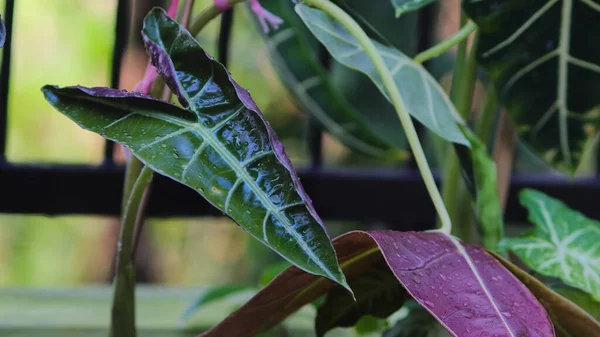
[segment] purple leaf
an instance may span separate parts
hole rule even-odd
[[[333,240],[340,259],[340,264],[350,283],[383,257],[398,280],[415,300],[432,314],[454,337],[554,337],[554,329],[545,310],[528,289],[522,283],[481,247],[464,244],[439,232],[406,232],[380,231],[366,232],[359,231],[346,234]],[[308,276],[292,266],[282,273],[240,309],[202,336],[206,337],[223,336],[232,337],[251,336],[272,327],[305,304],[329,291],[333,283],[314,276]],[[354,289],[357,299],[361,296],[360,289]]]

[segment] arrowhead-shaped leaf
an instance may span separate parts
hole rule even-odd
[[[420,9],[421,8],[436,1],[437,0],[392,0],[392,4],[396,11],[396,16],[398,17],[404,13]]]
[[[407,295],[404,289],[384,261],[380,261],[348,281],[356,296],[354,299],[343,287],[335,287],[329,291],[324,302],[318,309],[315,327],[317,336],[322,336],[328,331],[337,327],[351,327],[356,325],[362,317],[368,315],[379,318],[385,318],[401,308]]]
[[[520,136],[550,163],[573,172],[581,159],[584,146],[588,139],[598,132],[600,96],[596,89],[600,83],[600,50],[597,46],[597,35],[588,33],[600,18],[600,6],[596,0],[556,0],[540,1],[500,0],[492,1],[468,0],[463,2],[465,11],[479,25],[480,37],[478,52],[479,62],[487,69],[498,90],[501,101],[515,122]]]
[[[558,336],[577,337],[600,336],[600,323],[589,314],[600,314],[600,306],[585,293],[577,290],[579,294],[571,291],[567,292],[567,289],[563,287],[564,292],[562,291],[555,292],[531,275],[493,252],[489,252],[498,260],[524,284],[533,294],[544,307],[551,318]],[[592,310],[588,313],[582,309],[581,304],[588,304]],[[565,294],[572,294],[575,298],[566,298]]]
[[[454,107],[442,89],[433,77],[420,65],[413,63],[411,59],[397,50],[373,41],[387,65],[394,78],[396,86],[403,99],[409,113],[420,122],[441,137],[449,141],[469,146],[468,142],[459,127],[459,117]],[[368,76],[378,87],[383,94],[389,101],[389,96],[383,85],[382,80],[374,65],[356,39],[342,25],[319,10],[300,3],[296,7],[296,11],[315,36],[319,39],[337,61],[346,66],[361,72]]]
[[[545,311],[526,287],[496,260],[479,247],[463,244],[439,232],[408,232],[375,231],[371,232],[352,232],[335,239],[334,244],[340,257],[340,263],[349,280],[359,277],[362,270],[368,269],[383,258],[398,280],[419,304],[425,308],[454,336],[523,336],[548,337],[554,336],[552,325]],[[226,336],[230,337],[249,336],[268,329],[305,304],[319,297],[330,289],[332,282],[303,273],[293,266],[281,274],[240,309],[202,336]],[[355,296],[360,297],[358,288]]]
[[[403,137],[399,137],[397,131],[401,126],[393,109],[380,109],[386,111],[375,111],[364,114],[349,103],[334,85],[331,77],[318,59],[319,44],[294,11],[294,5],[291,1],[271,0],[262,0],[261,4],[272,13],[283,19],[283,23],[275,30],[264,33],[257,18],[256,24],[263,37],[272,62],[276,68],[279,76],[288,89],[297,99],[303,110],[311,113],[330,134],[352,149],[371,156],[378,157],[388,155],[392,146],[404,150],[406,142]],[[377,126],[374,122],[392,124],[396,127],[392,136],[387,137],[387,133]]]
[[[326,231],[309,198],[304,191],[281,144],[247,92],[238,86],[224,67],[205,53],[186,31],[172,31],[177,28],[162,10],[149,14],[167,27],[157,26],[159,36],[177,38],[186,49],[172,48],[176,56],[189,55],[184,64],[176,57],[178,75],[186,76],[186,85],[195,85],[194,99],[188,98],[193,86],[186,86],[190,93],[176,89],[180,79],[166,76],[166,80],[180,97],[183,105],[193,107],[193,111],[137,94],[104,88],[67,87],[63,89],[47,85],[43,90],[48,101],[57,109],[82,127],[126,146],[143,162],[154,170],[196,190],[216,207],[228,215],[252,235],[292,263],[309,272],[325,276],[345,286],[345,279],[337,263],[336,256]],[[174,64],[165,56],[157,70],[162,73]]]
[[[523,190],[520,195],[521,202],[529,211],[529,219],[536,226],[534,230],[519,237],[503,239],[502,247],[510,250],[517,254],[526,264],[541,274],[560,278],[567,284],[583,290],[591,294],[596,300],[600,300],[600,223],[596,222],[569,208],[561,202],[542,193],[532,190]]]
[[[0,48],[4,46],[6,35],[6,30],[2,19],[0,15]]]

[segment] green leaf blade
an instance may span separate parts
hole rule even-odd
[[[396,17],[400,17],[404,13],[417,10],[436,1],[437,0],[392,0],[392,5],[394,6],[395,10]]]
[[[529,266],[544,275],[560,278],[567,284],[590,293],[596,301],[600,299],[600,223],[585,217],[580,213],[569,208],[559,201],[537,191],[531,190],[525,190],[520,194],[521,202],[529,211],[529,219],[536,226],[534,230],[519,237],[503,239],[501,246],[514,252]]]
[[[459,126],[460,117],[444,92],[432,76],[421,66],[413,63],[411,59],[397,50],[373,41],[391,72],[409,113],[422,124],[441,137],[451,142],[469,146],[469,142],[462,133]],[[324,44],[334,58],[342,64],[365,74],[376,84],[384,96],[389,100],[389,96],[383,85],[382,79],[367,55],[356,39],[339,23],[330,18],[321,11],[300,3],[296,7],[296,11],[316,37]]]

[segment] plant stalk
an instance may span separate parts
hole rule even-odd
[[[153,172],[149,167],[144,166],[141,170],[129,194],[129,197],[124,212],[121,225],[117,257],[117,267],[115,281],[115,289],[113,295],[113,304],[111,312],[111,324],[110,337],[132,337],[136,336],[135,319],[135,269],[132,257],[132,245],[135,225],[141,202],[142,197],[146,188],[152,180]]]
[[[188,29],[191,35],[195,36],[211,21],[220,15],[221,11],[215,6],[214,2],[210,2],[212,3],[202,11],[202,12],[192,19]],[[239,3],[247,1],[248,0],[228,0],[229,4],[233,6]]]
[[[416,55],[413,60],[416,64],[421,64],[431,59],[436,58],[456,45],[467,39],[469,35],[477,29],[475,22],[470,22],[463,27],[453,36],[426,50]]]
[[[451,221],[435,182],[413,123],[388,67],[386,65],[382,57],[373,43],[367,35],[355,21],[345,12],[332,2],[325,0],[304,0],[305,4],[317,8],[321,10],[342,24],[359,43],[375,66],[383,81],[384,86],[387,91],[396,110],[404,130],[415,159],[435,208],[441,221],[441,226],[440,231],[449,234],[452,227]]]

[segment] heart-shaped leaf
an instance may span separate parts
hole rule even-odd
[[[401,308],[407,293],[384,261],[380,261],[348,281],[356,295],[354,299],[343,287],[335,287],[329,291],[324,302],[318,309],[315,327],[317,336],[321,337],[328,331],[337,327],[351,327],[356,325],[363,316],[369,315],[378,318],[385,318]]]
[[[538,1],[504,0],[490,1],[468,0],[463,2],[465,11],[479,25],[480,37],[477,59],[488,71],[498,89],[500,100],[514,120],[520,136],[550,163],[573,173],[581,159],[584,146],[588,139],[595,134],[600,123],[598,106],[600,101],[596,88],[600,82],[600,50],[597,46],[596,35],[588,33],[600,17],[600,4],[591,0],[556,0]]]
[[[436,1],[437,0],[392,0],[392,4],[396,11],[396,16],[398,17],[404,13],[420,9],[421,8]]]
[[[291,1],[269,0],[262,0],[261,4],[272,13],[284,20],[279,29],[264,33],[262,28],[258,29],[262,34],[272,62],[276,68],[281,80],[295,97],[304,110],[312,114],[328,132],[352,149],[371,156],[380,157],[388,155],[391,145],[402,149],[406,143],[402,141],[391,143],[373,131],[377,129],[371,126],[368,117],[350,105],[333,84],[332,80],[324,67],[318,60],[318,42],[294,12],[294,5]],[[391,119],[397,127],[401,127],[392,109]],[[260,24],[256,18],[256,25],[260,28]],[[394,139],[398,139],[396,131]],[[380,114],[373,114],[381,118]]]
[[[187,110],[143,96],[104,88],[91,89],[80,87],[58,88],[46,85],[43,90],[47,99],[55,108],[85,128],[126,146],[143,162],[154,170],[195,189],[216,207],[226,213],[248,232],[292,263],[309,272],[319,274],[345,285],[344,275],[337,264],[336,256],[326,231],[303,188],[281,144],[247,91],[238,86],[224,67],[203,51],[196,41],[161,9],[153,9],[145,21],[146,42],[154,64],[184,106],[192,110]],[[173,60],[163,52],[164,43],[168,43]],[[160,39],[160,45],[151,42],[151,38]]]
[[[600,223],[590,219],[571,209],[559,201],[537,191],[531,190],[523,190],[520,195],[521,204],[529,210],[529,219],[536,226],[534,230],[519,237],[504,239],[501,243],[502,247],[510,250],[517,254],[526,264],[541,274],[562,279],[565,283],[583,290],[591,294],[596,300],[600,300]]]
[[[368,269],[383,258],[398,280],[419,304],[428,310],[453,336],[526,336],[547,337],[554,336],[552,325],[545,311],[526,287],[496,260],[479,247],[463,244],[439,232],[403,232],[383,231],[361,232],[347,233],[333,241],[340,257],[340,263],[349,280],[360,277],[361,271]],[[324,279],[303,273],[293,266],[281,274],[240,309],[216,326],[201,336],[207,337],[218,336],[236,337],[253,335],[272,327],[297,309],[328,291],[332,283]],[[357,297],[361,297],[359,291],[355,288]]]
[[[411,59],[397,50],[373,41],[393,76],[399,92],[409,113],[420,122],[441,137],[449,141],[469,146],[468,142],[459,127],[459,117],[454,107],[442,89],[433,77],[420,65],[413,63]],[[356,39],[339,23],[321,11],[300,3],[296,5],[296,11],[315,36],[319,39],[337,61],[346,66],[366,74],[378,87],[383,94],[389,101],[389,96],[383,85],[380,75],[364,50]]]
[[[497,259],[527,287],[544,307],[547,311],[551,318],[558,336],[579,337],[600,336],[600,324],[587,312],[577,305],[578,303],[564,297],[559,294],[548,287],[534,277],[495,253],[490,251],[489,253]],[[584,303],[598,303],[588,298]],[[596,307],[596,313],[598,313],[598,307]],[[582,299],[586,297],[578,297]],[[582,292],[584,295],[588,295]]]
[[[6,37],[6,29],[5,27],[2,19],[0,15],[0,47],[1,49],[4,45]]]

